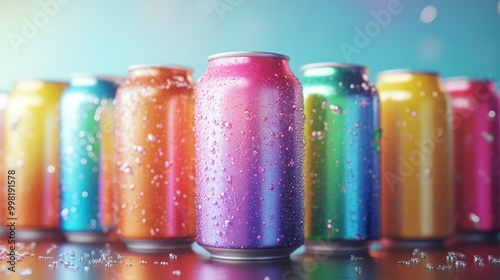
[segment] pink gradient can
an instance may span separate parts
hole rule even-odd
[[[453,100],[453,122],[454,140],[455,170],[456,226],[458,232],[470,237],[478,237],[477,233],[484,233],[488,234],[500,230],[500,99],[494,82],[487,80],[481,80],[464,77],[446,79],[445,86]]]
[[[288,66],[288,57],[280,54],[261,52],[233,52],[210,56],[208,68],[197,85],[195,107],[196,165],[197,243],[209,251],[214,258],[246,260],[256,260],[286,258],[304,242],[304,215],[303,170],[304,128],[303,97],[301,85]]]

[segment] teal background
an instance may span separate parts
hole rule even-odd
[[[98,0],[0,0],[0,90],[9,91],[18,79],[32,78],[67,80],[72,73],[81,72],[125,76],[128,65],[149,63],[178,64],[193,67],[196,79],[206,70],[208,55],[221,52],[241,50],[256,50],[278,52],[290,56],[292,70],[300,77],[299,67],[304,64],[323,61],[349,62],[368,66],[373,81],[378,71],[396,68],[409,68],[438,71],[445,77],[463,75],[486,78],[500,79],[500,5],[498,0],[460,0],[450,1],[400,0],[398,6],[401,11],[377,29],[372,30],[372,36],[361,44],[355,45],[356,27],[363,31],[366,26],[373,26],[374,17],[372,13],[387,9],[390,0],[327,0],[309,1],[275,0],[148,0],[141,1]],[[430,4],[437,8],[437,17],[427,25],[419,19],[421,11]],[[342,44],[350,44],[359,50],[349,56],[343,55]],[[51,3],[50,14],[43,7],[43,3]]]

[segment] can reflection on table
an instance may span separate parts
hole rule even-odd
[[[140,65],[130,67],[128,79],[120,86],[115,99],[115,121],[117,178],[118,190],[117,225],[117,234],[131,250],[153,251],[180,246],[188,246],[194,239],[195,231],[194,182],[194,87],[191,75],[191,69],[179,66],[157,66]]]
[[[500,101],[494,82],[486,80],[481,80],[464,77],[446,79],[445,86],[452,98],[453,104],[454,120],[453,124],[454,132],[455,176],[456,206],[456,228],[459,233],[466,233],[472,238],[472,233],[491,233],[500,230],[500,123],[499,115]]]
[[[59,167],[58,162],[59,128],[59,117],[58,104],[61,94],[68,84],[60,82],[52,82],[36,80],[25,80],[17,83],[10,95],[5,114],[5,147],[4,170],[15,170],[15,213],[7,212],[7,208],[2,206],[0,219],[4,221],[13,214],[16,218],[16,237],[20,239],[40,239],[58,237],[59,219]],[[7,195],[6,185],[4,181],[2,190],[3,194]],[[7,179],[7,176],[3,176],[3,180]]]
[[[61,218],[61,228],[69,241],[76,242],[91,242],[107,240],[106,236],[112,229],[114,225],[113,192],[114,185],[113,140],[113,100],[118,84],[108,79],[85,74],[74,75],[61,98],[60,105],[61,122],[60,127],[60,144],[61,204],[60,208]]]
[[[381,131],[379,125],[379,100],[377,92],[368,79],[367,69],[361,66],[333,63],[314,63],[302,67],[305,104],[306,123],[305,128],[306,141],[305,172],[306,243],[309,249],[342,252],[340,251],[367,250],[367,241],[380,238],[380,171],[379,142]]]
[[[260,259],[285,258],[303,243],[304,218],[303,193],[303,128],[304,120],[302,87],[288,66],[288,57],[279,54],[259,52],[234,52],[210,56],[208,69],[201,78],[196,90],[195,125],[196,143],[197,211],[197,242],[211,253],[214,258],[255,260]]]
[[[381,101],[381,124],[383,131],[381,140],[382,154],[382,234],[389,239],[418,240],[430,243],[434,240],[442,244],[443,239],[451,236],[454,232],[453,161],[452,114],[451,99],[443,90],[438,74],[434,73],[405,70],[393,70],[380,73],[378,79],[378,89]]]

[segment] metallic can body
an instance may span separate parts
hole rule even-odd
[[[58,103],[63,90],[67,87],[66,83],[27,80],[18,82],[11,93],[5,113],[5,169],[15,169],[16,177],[16,222],[17,238],[30,239],[47,238],[59,229],[59,173],[58,156],[59,134],[59,120]],[[6,220],[7,216],[6,209],[2,209],[2,220]],[[3,194],[7,193],[4,184]]]
[[[495,85],[492,81],[480,80],[473,80],[466,78],[454,78],[446,81],[445,85],[446,89],[452,98],[454,118],[453,124],[454,132],[455,178],[455,195],[456,201],[455,210],[455,223],[457,231],[462,233],[483,232],[491,232],[500,230],[500,121],[499,117],[500,109],[500,99]]]
[[[379,143],[381,131],[379,124],[379,98],[375,88],[370,85],[366,68],[359,66],[331,63],[319,63],[302,66],[304,77],[301,81],[304,87],[306,123],[305,128],[306,141],[305,170],[305,193],[306,223],[305,236],[307,241],[330,241],[348,243],[354,241],[361,244],[368,240],[380,238],[380,148]]]
[[[61,218],[61,228],[65,233],[70,241],[90,241],[113,229],[114,223],[113,195],[114,181],[113,146],[113,101],[118,85],[111,81],[88,75],[80,75],[72,78],[68,87],[61,96],[60,107],[61,122],[60,127],[60,158],[61,202],[60,208]]]
[[[129,68],[129,77],[119,88],[115,100],[115,130],[118,197],[117,213],[117,236],[125,242],[131,250],[154,250],[183,245],[194,240],[195,231],[194,176],[194,86],[189,68],[174,66],[138,66]]]
[[[252,52],[218,54],[210,57],[208,69],[200,79],[196,92],[195,121],[196,146],[197,210],[197,230],[196,241],[216,258],[239,259],[265,259],[286,257],[303,243],[304,217],[303,198],[303,123],[303,98],[301,85],[288,66],[288,57],[272,53]]]
[[[393,70],[380,73],[377,86],[381,101],[381,126],[383,130],[381,141],[382,152],[381,156],[382,204],[382,235],[392,239],[415,240],[437,240],[449,237],[454,233],[454,210],[453,173],[452,101],[444,91],[438,75],[434,73],[418,72],[407,70]]]

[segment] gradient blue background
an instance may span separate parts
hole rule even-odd
[[[389,23],[381,28],[359,51],[346,58],[340,47],[343,42],[355,46],[356,26],[362,30],[374,19],[371,12],[386,9],[390,0],[323,0],[313,1],[267,0],[160,0],[135,1],[62,0],[55,12],[44,20],[42,13],[46,13],[40,4],[58,0],[0,0],[0,90],[9,91],[17,80],[23,78],[35,78],[67,80],[71,73],[80,72],[125,76],[127,67],[133,64],[156,63],[179,64],[193,67],[196,79],[206,70],[208,54],[239,50],[257,50],[279,52],[290,56],[292,70],[300,77],[299,67],[307,63],[325,61],[350,62],[368,66],[373,80],[378,71],[395,68],[410,68],[439,71],[443,77],[461,75],[500,79],[500,5],[498,0],[458,0],[452,1],[400,0],[401,12],[392,16]],[[421,11],[429,4],[437,8],[437,17],[427,25],[420,20]],[[22,35],[27,23],[24,18],[33,23],[38,19],[36,30],[27,36]],[[13,43],[12,36],[22,36],[27,40],[17,44]],[[232,8],[222,13],[213,7],[221,7],[225,4]]]

